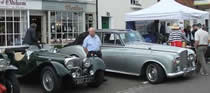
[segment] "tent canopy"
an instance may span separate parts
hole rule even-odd
[[[173,20],[182,19],[186,20],[197,19],[209,19],[209,14],[208,12],[195,9],[185,6],[173,0],[161,0],[161,1],[154,5],[148,8],[134,12],[130,13],[127,13],[125,17],[126,17],[125,20],[128,21],[132,21],[149,20]]]

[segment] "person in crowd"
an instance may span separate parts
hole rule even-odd
[[[167,23],[166,31],[166,35],[169,36],[171,32],[171,30],[170,23]]]
[[[193,37],[195,37],[195,33],[198,29],[198,25],[201,25],[199,24],[194,24],[193,26],[193,30],[192,31]]]
[[[95,34],[95,32],[96,30],[92,27],[88,29],[89,35],[84,39],[83,43],[83,47],[87,55],[87,57],[90,57],[96,54],[98,57],[102,58],[101,47],[101,41],[98,35]]]
[[[39,43],[39,39],[36,32],[37,25],[34,23],[32,23],[30,27],[27,31],[23,41],[23,44],[30,45],[35,45],[39,47],[40,49]]]
[[[208,30],[207,26],[204,24],[203,23],[202,28],[205,32],[206,31]]]
[[[188,25],[184,30],[185,35],[188,40],[190,41],[189,44],[190,45],[194,44],[191,42],[194,41],[192,32],[191,31],[191,26]]]
[[[172,31],[169,36],[168,42],[169,42],[171,46],[182,47],[182,42],[188,42],[189,41],[186,37],[184,33],[181,31],[179,26],[177,25],[179,24],[175,24],[171,27]]]
[[[193,28],[191,32],[192,34],[191,41],[191,45],[194,46],[194,41],[195,43],[194,39],[195,37],[195,33],[198,29],[198,24],[195,24],[192,26]]]
[[[165,42],[167,42],[168,35],[167,37],[166,33],[166,29],[165,22],[161,22],[160,31],[160,36],[159,36],[161,43],[160,41],[161,44]]]
[[[100,39],[98,35],[95,34],[96,29],[95,29],[92,27],[88,29],[89,35],[84,39],[83,43],[82,47],[83,46],[85,53],[86,51],[87,57],[90,57],[96,55],[100,58],[102,58],[101,46],[102,44]],[[106,77],[105,79],[104,77],[104,81],[107,81]]]
[[[198,26],[198,31],[195,32],[195,44],[197,59],[198,62],[197,67],[197,72],[201,74],[201,75],[205,75],[208,76],[208,70],[205,58],[205,56],[208,46],[208,32],[204,31],[201,27],[202,27],[201,24],[196,25]]]

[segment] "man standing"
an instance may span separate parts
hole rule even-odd
[[[166,32],[167,36],[170,36],[168,35],[172,32],[171,31],[170,23],[167,23]],[[168,37],[167,37],[167,38],[168,38]]]
[[[200,24],[196,25],[198,26],[198,31],[195,32],[195,45],[197,57],[198,64],[197,68],[197,72],[200,72],[201,75],[208,75],[208,71],[206,62],[205,58],[205,54],[207,50],[208,44],[208,32],[207,32],[202,29]]]
[[[191,27],[193,27],[193,29],[191,33],[192,34],[191,39],[191,44],[193,47],[195,40],[194,42],[195,38],[194,40],[195,36],[195,32],[199,29],[198,28],[197,24],[195,24]]]
[[[38,38],[36,34],[36,29],[37,25],[34,23],[32,23],[31,26],[27,31],[23,41],[23,44],[32,45],[38,45]]]
[[[84,39],[83,43],[83,47],[87,55],[87,57],[90,57],[96,55],[101,58],[102,58],[101,47],[101,41],[98,35],[95,34],[96,29],[95,31],[95,29],[91,27],[91,28],[88,29],[89,35]]]

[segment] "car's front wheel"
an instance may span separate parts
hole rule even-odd
[[[166,78],[165,73],[161,66],[157,64],[153,63],[151,64],[149,64],[146,69],[146,77],[149,82],[153,84],[161,83],[165,78],[165,76]]]
[[[49,66],[46,67],[45,66],[41,73],[41,82],[44,93],[60,93],[61,89],[61,87],[62,79],[59,77],[58,76],[55,72],[53,68]]]
[[[93,82],[89,83],[88,86],[95,88],[99,87],[103,82],[104,80],[104,71],[100,71],[102,70],[98,71],[95,73]]]

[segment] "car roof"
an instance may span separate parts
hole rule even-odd
[[[99,32],[112,33],[127,33],[129,31],[125,29],[99,29],[95,32]],[[131,31],[132,31],[132,30],[131,29]]]

